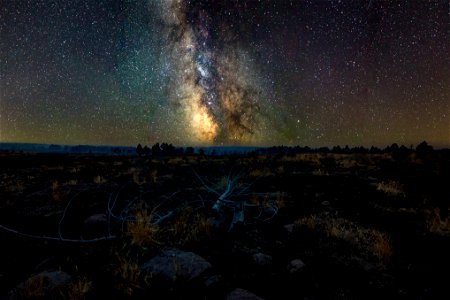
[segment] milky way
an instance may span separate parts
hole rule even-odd
[[[267,138],[269,131],[267,127],[268,117],[261,112],[262,108],[267,98],[255,74],[256,70],[251,68],[248,62],[248,54],[236,38],[237,34],[225,19],[216,20],[209,14],[207,2],[196,1],[196,3],[176,0],[155,3],[163,24],[163,31],[166,45],[165,54],[169,54],[164,59],[173,65],[170,81],[170,100],[180,112],[184,120],[178,130],[182,130],[190,143],[199,144],[251,144]]]
[[[340,145],[385,147],[393,143],[409,147],[425,140],[437,148],[450,146],[450,35],[448,24],[450,5],[446,0],[423,1],[419,0],[326,0],[136,0],[130,1],[90,0],[82,1],[10,0],[0,4],[0,142],[124,145],[153,144],[157,142],[168,142],[178,146],[199,145],[247,145],[252,146],[299,145],[315,147]]]

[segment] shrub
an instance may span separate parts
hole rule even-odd
[[[154,244],[158,244],[157,243],[156,235],[159,229],[157,225],[152,224],[152,216],[147,210],[142,203],[139,203],[133,212],[133,219],[128,222],[127,227],[127,234],[131,239],[131,243],[138,246],[146,246]]]
[[[136,290],[141,288],[140,285],[140,277],[141,273],[139,264],[132,259],[116,254],[118,258],[118,265],[113,274],[118,277],[117,278],[119,282],[116,287],[117,290],[128,296],[132,296]]]

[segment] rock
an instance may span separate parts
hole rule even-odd
[[[86,238],[93,238],[102,237],[106,235],[107,233],[107,229],[108,223],[107,216],[104,214],[94,214],[85,219],[85,220],[83,224],[83,237]]]
[[[294,231],[295,227],[295,225],[293,224],[286,224],[288,225],[284,225],[284,229],[289,233],[292,233]]]
[[[252,255],[260,250],[260,249],[251,248],[244,245],[243,243],[239,241],[235,241],[233,245],[232,252],[232,253],[241,255],[242,254],[248,255],[248,256]]]
[[[206,223],[207,227],[214,231],[220,231],[224,232],[228,230],[229,226],[226,219],[225,218],[220,216],[221,217],[211,217],[207,219]]]
[[[205,280],[203,284],[205,288],[209,289],[214,288],[220,285],[222,281],[222,277],[219,275],[213,275]]]
[[[92,215],[84,220],[84,225],[90,226],[88,225],[94,225],[99,223],[103,223],[102,224],[107,222],[107,218],[106,214],[100,213],[102,214],[96,214]]]
[[[299,259],[294,259],[288,264],[287,269],[291,274],[299,272],[299,271],[305,267],[305,265],[303,261]]]
[[[236,289],[229,293],[226,299],[227,300],[263,300],[263,298],[261,298],[254,294],[249,291],[243,289],[237,288]]]
[[[195,253],[182,251],[177,249],[170,249],[151,259],[149,261],[142,265],[141,269],[153,277],[160,278],[166,281],[171,282],[179,281],[188,282],[198,278],[208,270],[211,268],[211,264]]]
[[[259,266],[267,266],[272,264],[272,256],[265,254],[261,253],[257,253],[253,255],[253,259],[255,263]]]
[[[71,284],[72,278],[69,274],[61,271],[45,271],[40,273],[29,278],[23,282],[18,285],[15,289],[10,292],[10,299],[17,299],[32,298],[47,299],[60,298],[64,290]]]

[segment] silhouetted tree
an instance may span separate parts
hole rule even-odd
[[[140,156],[142,156],[143,152],[143,149],[141,144],[139,143],[136,148],[136,153]]]
[[[163,143],[161,145],[161,154],[169,156],[173,155],[175,151],[175,147],[171,144]]]
[[[301,149],[302,150],[300,146],[298,145],[294,147],[294,150],[296,154],[297,154],[301,153]]]
[[[292,147],[288,147],[287,152],[287,156],[290,157],[295,157],[296,153],[295,154],[295,149]]]
[[[145,156],[149,156],[151,152],[150,148],[146,145],[146,147],[145,145],[143,149],[143,153]]]
[[[164,144],[163,142],[160,146],[161,152],[162,155],[166,155],[168,153],[166,153],[168,149],[168,144],[164,142]]]
[[[401,145],[399,149],[400,152],[403,153],[408,153],[409,151],[407,147],[403,145]]]
[[[369,151],[369,150],[362,146],[358,146],[360,147],[355,147],[356,151],[355,149],[356,153],[368,153]]]
[[[179,147],[175,149],[175,155],[182,156],[184,155],[184,149],[183,147]]]
[[[159,156],[161,153],[161,149],[159,143],[157,143],[153,145],[151,149],[152,155],[155,156]]]
[[[381,149],[377,148],[379,147],[371,146],[370,151],[369,149],[369,153],[374,154],[381,153]]]
[[[344,149],[341,151],[346,154],[347,154],[351,153],[350,149],[348,145],[346,145]]]
[[[399,149],[399,147],[397,143],[393,143],[390,148],[390,151],[393,152],[397,152]]]
[[[341,153],[342,151],[341,147],[338,145],[336,147],[335,145],[332,149],[332,152],[335,153]]]
[[[200,148],[199,150],[199,154],[200,156],[204,156],[205,154],[205,152],[203,148]]]
[[[419,156],[424,156],[429,154],[433,151],[433,147],[430,145],[425,141],[423,141],[423,142],[418,145],[417,144],[416,151]]]
[[[187,147],[185,150],[185,155],[193,155],[194,153],[194,148],[192,147]]]
[[[411,151],[403,145],[401,145],[396,151],[392,151],[393,156],[393,159],[399,162],[406,162],[407,158],[408,158]],[[392,145],[391,148],[393,148]]]
[[[329,153],[330,151],[328,147],[320,147],[318,150],[318,152],[323,153]]]
[[[169,143],[168,148],[169,155],[175,155],[176,151],[176,147],[171,144],[170,145]]]

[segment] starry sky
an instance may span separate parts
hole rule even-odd
[[[414,146],[424,140],[436,147],[450,147],[450,60],[449,3],[445,0],[385,0],[285,0],[230,0],[224,1],[202,0],[83,0],[63,1],[41,0],[0,0],[0,142],[119,145],[151,144],[157,142],[168,142],[179,146],[196,145],[247,145],[252,146],[297,145],[317,147],[338,145],[382,147],[394,143]]]

